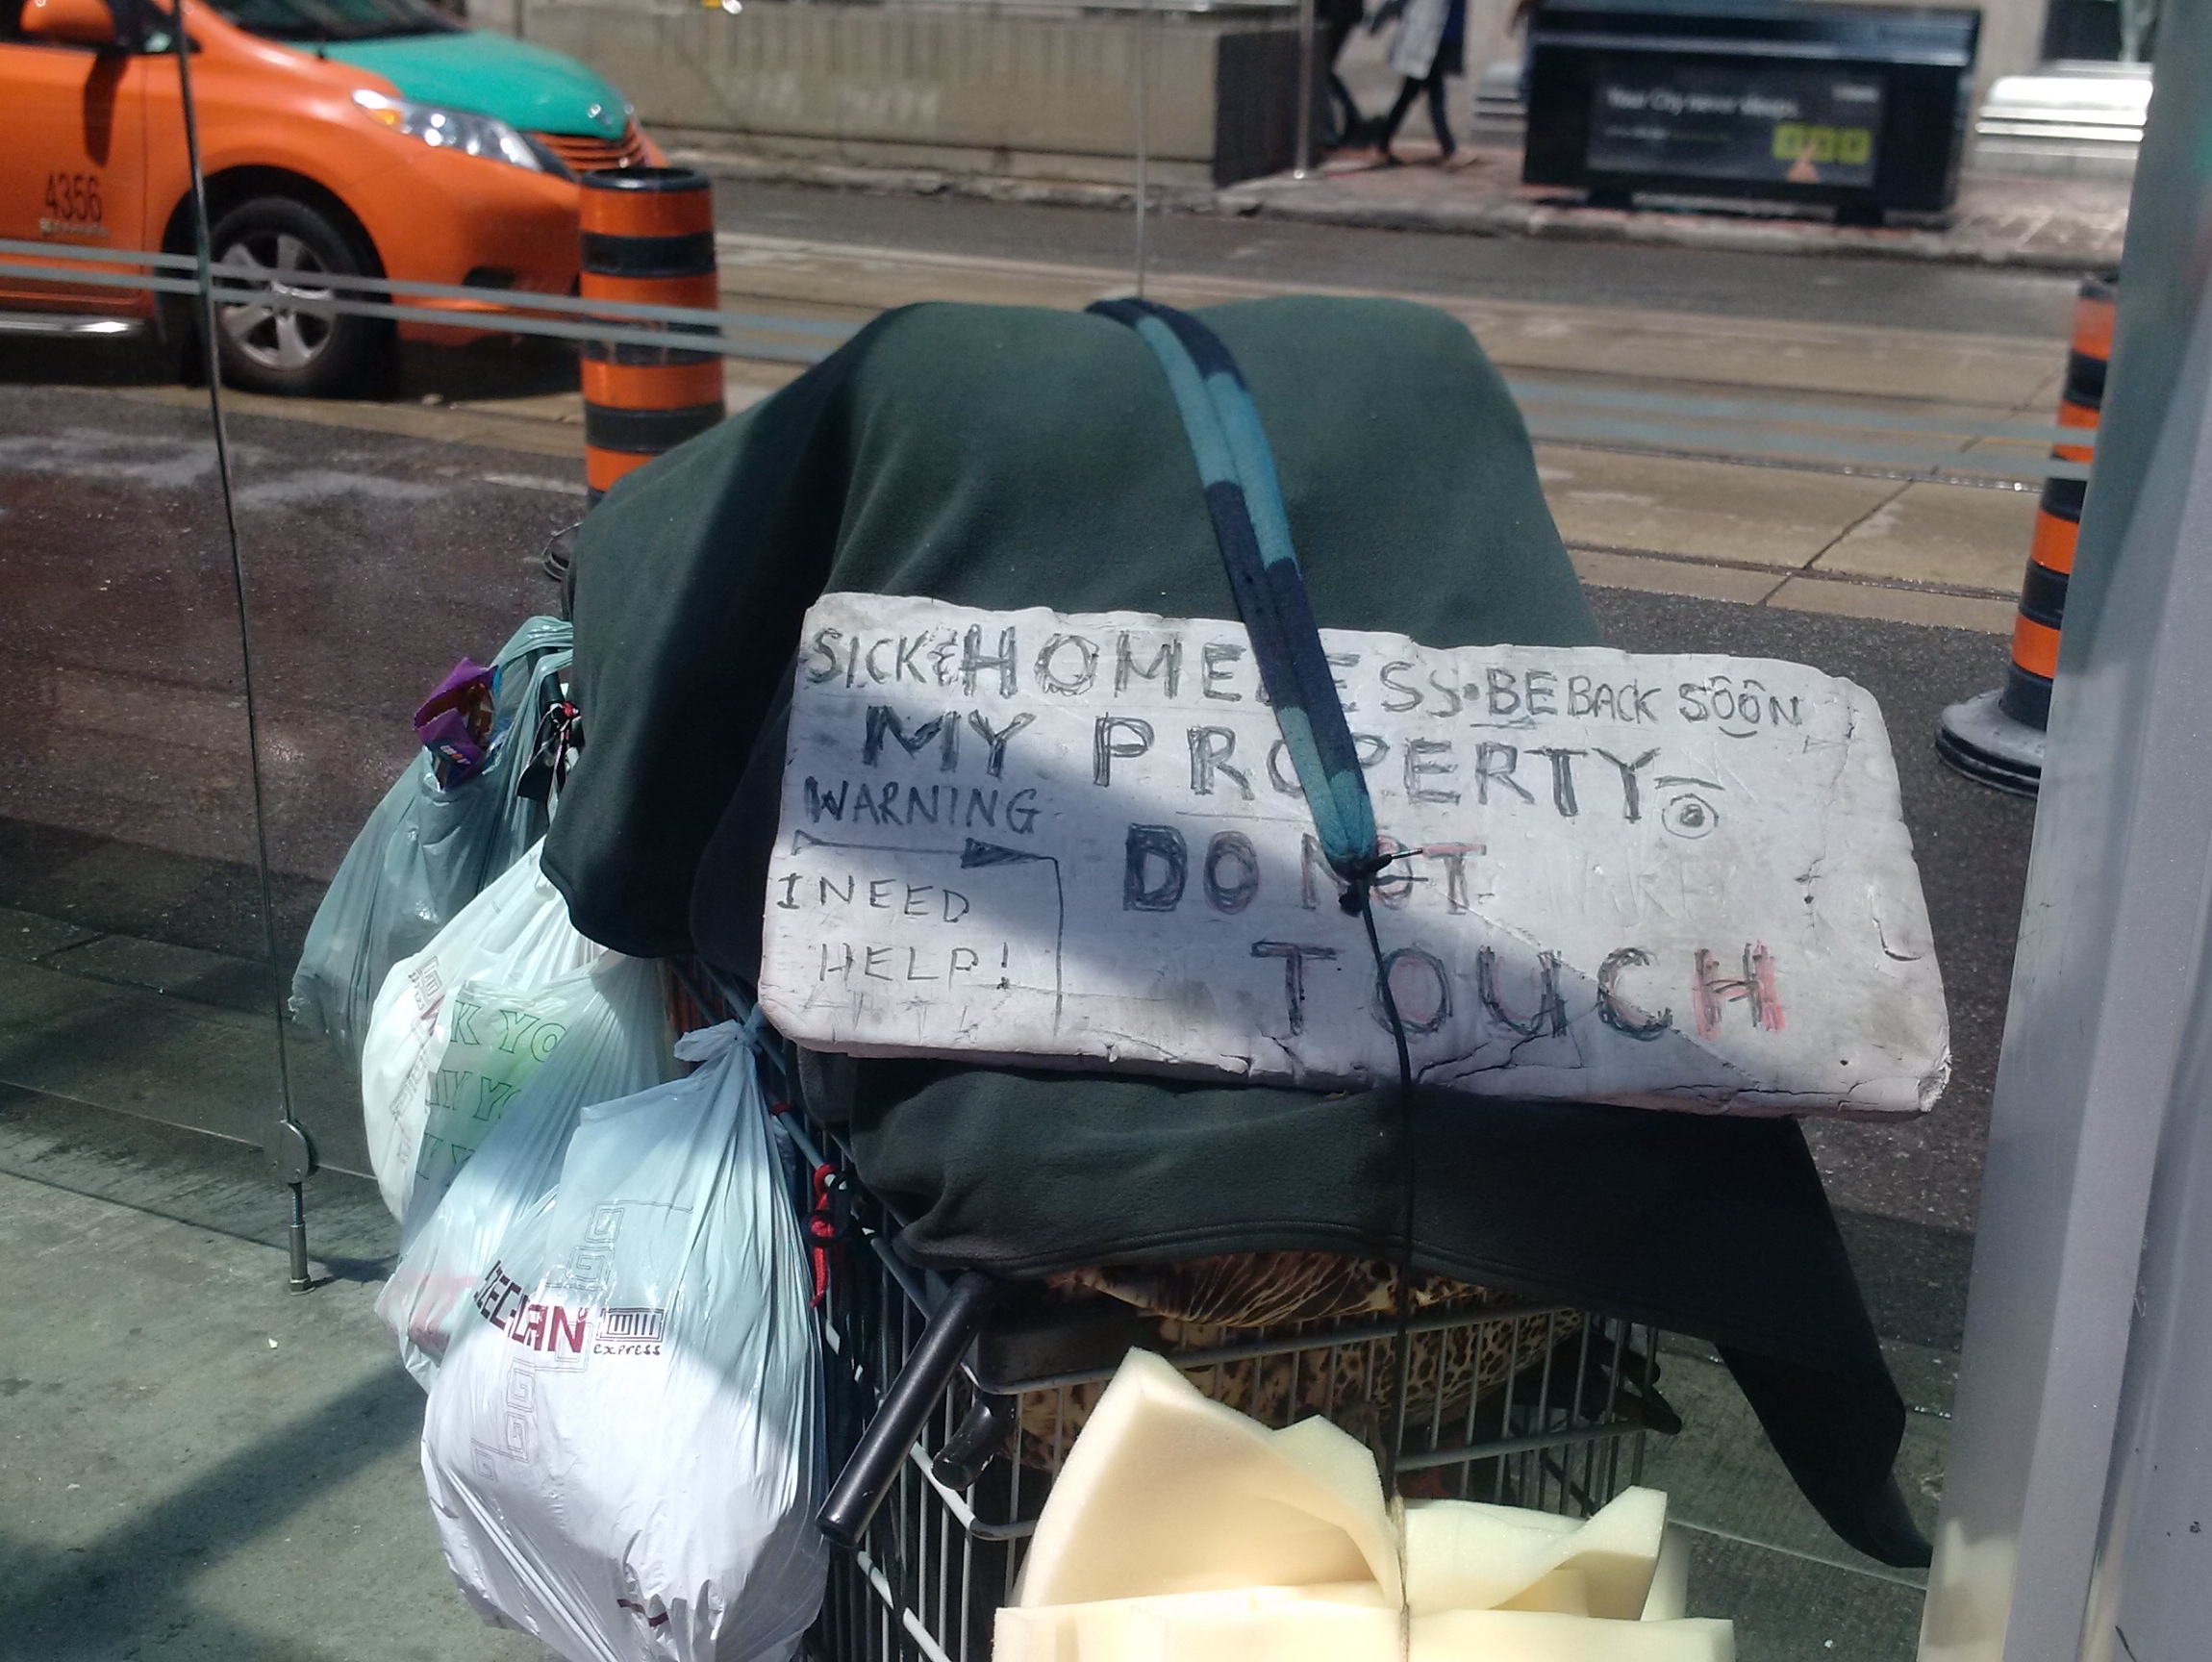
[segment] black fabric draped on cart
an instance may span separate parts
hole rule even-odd
[[[1130,332],[1100,317],[1022,309],[926,306],[890,314],[784,390],[626,479],[586,523],[576,550],[576,672],[586,741],[543,860],[584,933],[636,955],[694,952],[741,983],[757,973],[767,863],[775,831],[792,667],[804,609],[826,591],[918,594],[979,607],[1235,616],[1193,460],[1158,365]],[[800,1070],[811,1112],[844,1125],[863,1177],[915,1220],[898,1246],[917,1264],[1031,1276],[1092,1264],[1290,1248],[1392,1255],[1405,1135],[1420,1172],[1414,1258],[1421,1270],[1544,1294],[1715,1342],[1802,1490],[1845,1541],[1893,1565],[1927,1561],[1891,1475],[1903,1415],[1805,1143],[1796,1123],[1424,1094],[1404,1120],[1382,1092],[1338,1095],[914,1060],[812,1060]],[[1465,329],[1443,314],[1394,302],[1278,298],[1200,312],[1242,365],[1273,447],[1315,615],[1325,627],[1399,632],[1433,645],[1592,643],[1597,635],[1542,496],[1525,431],[1502,383]]]

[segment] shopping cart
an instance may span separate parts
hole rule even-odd
[[[1088,1406],[1132,1344],[1167,1354],[1202,1391],[1279,1426],[1318,1410],[1379,1443],[1374,1386],[1391,1378],[1398,1323],[1389,1317],[1241,1331],[1233,1344],[1190,1345],[1187,1333],[1118,1302],[995,1288],[979,1276],[940,1277],[906,1265],[892,1249],[897,1216],[855,1179],[841,1146],[819,1125],[788,1112],[777,1119],[807,1186],[817,1264],[831,1468],[840,1479],[824,1510],[824,1528],[844,1539],[807,1653],[822,1662],[989,1662],[993,1611],[1011,1600],[1028,1539]],[[1646,1434],[1679,1429],[1656,1390],[1657,1331],[1557,1305],[1531,1302],[1414,1318],[1410,1340],[1434,1365],[1432,1389],[1408,1392],[1389,1434],[1407,1493],[1491,1500],[1584,1517],[1640,1477]],[[1484,1382],[1462,1392],[1443,1387],[1447,1370]]]
[[[1057,1471],[1097,1394],[1134,1345],[1167,1355],[1206,1394],[1278,1427],[1320,1411],[1379,1448],[1393,1446],[1400,1487],[1410,1495],[1473,1498],[1585,1517],[1641,1477],[1646,1435],[1680,1429],[1657,1389],[1658,1329],[1550,1302],[1498,1302],[1414,1317],[1404,1326],[1430,1388],[1388,1391],[1400,1323],[1392,1316],[1238,1329],[1233,1343],[1202,1342],[1219,1331],[1162,1322],[1107,1297],[1075,1297],[916,1270],[892,1246],[903,1219],[861,1181],[832,1130],[787,1107],[773,1118],[815,1258],[830,1473],[837,1475],[821,1523],[840,1547],[806,1654],[816,1662],[989,1662],[994,1610],[1012,1600],[1024,1551]],[[678,1032],[742,1013],[700,965],[667,961],[670,1019]],[[1389,1398],[1394,1424],[1378,1423],[1377,1398]]]

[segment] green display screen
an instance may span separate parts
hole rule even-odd
[[[1860,72],[1746,63],[1739,66],[1640,61],[1601,63],[1594,79],[1588,161],[1591,172],[1863,188],[1874,183],[1884,92],[1879,79]]]

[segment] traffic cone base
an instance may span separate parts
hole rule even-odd
[[[1939,756],[1956,770],[1985,785],[2019,795],[2034,797],[2039,792],[2047,741],[2045,731],[2012,718],[1999,708],[2000,692],[1992,690],[1947,708],[1940,718],[1936,745]]]
[[[1940,758],[1962,774],[1998,790],[2033,798],[2040,792],[2050,694],[2057,671],[2064,609],[2087,489],[2083,480],[2047,477],[2042,492],[2012,640],[2011,658],[2004,686],[1948,707],[1939,719],[1936,745]],[[2079,285],[2066,382],[2058,414],[2058,424],[2093,437],[2099,424],[2111,349],[2117,276],[2086,279]],[[2061,461],[2089,462],[2093,448],[2060,441],[2051,453]]]

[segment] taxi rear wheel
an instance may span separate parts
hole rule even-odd
[[[355,389],[370,368],[377,344],[389,331],[375,319],[336,315],[286,304],[294,299],[364,298],[359,290],[332,287],[328,277],[364,275],[364,262],[345,234],[313,207],[292,198],[273,196],[252,199],[231,210],[215,224],[210,244],[216,264],[267,274],[268,290],[249,302],[215,307],[216,346],[225,383],[247,390],[295,395],[331,395]]]

